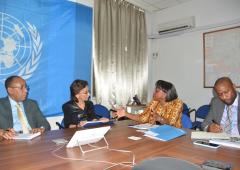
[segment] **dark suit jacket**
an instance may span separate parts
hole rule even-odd
[[[210,110],[207,116],[201,126],[203,130],[204,128],[205,130],[205,127],[209,125],[214,121],[219,124],[221,123],[222,118],[225,106],[225,105],[218,97],[214,97],[211,102],[210,105]],[[240,94],[238,91],[238,97],[239,95],[238,102],[238,130],[240,134]]]
[[[34,100],[28,99],[23,102],[23,106],[25,111],[26,117],[31,128],[38,128],[43,127],[47,130],[50,130],[50,126],[48,122],[43,115],[36,101]],[[14,128],[13,127],[13,119],[11,105],[8,97],[4,97],[6,98],[0,98],[0,129]]]

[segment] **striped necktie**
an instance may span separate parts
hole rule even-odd
[[[29,132],[29,131],[26,120],[24,116],[24,114],[21,107],[19,103],[15,106],[17,107],[17,111],[18,117],[20,121],[22,128],[24,134],[28,134]]]
[[[232,111],[231,110],[232,106],[227,106],[227,115],[225,121],[224,130],[227,134],[231,134],[232,126]]]

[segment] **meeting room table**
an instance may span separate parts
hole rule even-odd
[[[240,170],[240,149],[236,149],[227,147],[222,147],[215,149],[194,145],[191,139],[191,130],[187,129],[184,129],[188,134],[166,142],[156,140],[143,136],[143,132],[138,131],[128,126],[129,125],[135,124],[135,122],[128,120],[115,122],[105,136],[106,140],[108,144],[108,148],[100,149],[89,152],[83,154],[80,150],[78,146],[71,148],[66,148],[66,144],[56,144],[53,140],[64,140],[69,141],[75,132],[77,130],[83,130],[81,129],[64,129],[49,131],[31,140],[7,140],[1,139],[0,144],[0,170],[62,170],[89,169],[93,170],[110,169],[131,169],[133,160],[137,164],[144,160],[156,157],[172,157],[188,161],[198,165],[202,164],[205,160],[218,160],[230,163],[232,164],[234,170]],[[142,138],[139,140],[134,140],[127,138],[133,136]],[[104,144],[103,140],[96,145],[100,146]],[[89,147],[96,147],[95,145],[93,146],[86,146]]]

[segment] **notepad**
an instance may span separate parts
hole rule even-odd
[[[229,135],[225,133],[218,133],[208,132],[199,131],[195,132],[192,132],[191,134],[191,138],[194,139],[203,139],[207,140],[212,139],[230,139],[230,135]]]
[[[153,125],[149,123],[145,123],[145,124],[129,125],[129,127],[141,130],[148,130],[152,128],[158,127],[160,125]]]
[[[156,140],[168,141],[184,135],[187,133],[183,130],[169,125],[162,125],[160,126],[155,128],[151,128],[150,130],[145,133],[145,136],[147,136],[151,138],[158,139]]]
[[[212,143],[221,145],[229,147],[238,148],[240,149],[240,137],[230,137],[230,139],[211,139],[210,142]]]
[[[39,131],[38,133],[28,134],[17,134],[17,135],[13,137],[13,139],[18,140],[31,140],[36,137],[41,135],[41,134]]]

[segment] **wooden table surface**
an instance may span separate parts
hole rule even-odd
[[[63,170],[67,169],[71,170],[78,169],[88,169],[95,170],[104,169],[112,165],[114,165],[110,163],[131,162],[134,154],[136,164],[143,160],[159,156],[168,157],[173,157],[189,161],[198,164],[200,164],[206,160],[221,160],[226,162],[230,162],[233,166],[233,170],[240,170],[240,149],[234,149],[226,147],[221,147],[217,149],[214,149],[193,145],[189,132],[186,136],[183,136],[167,142],[158,141],[142,136],[144,133],[138,132],[134,129],[127,126],[131,122],[127,121],[120,121],[115,124],[105,136],[109,144],[110,150],[106,149],[99,150],[82,155],[78,147],[70,148],[67,149],[65,146],[58,146],[51,140],[62,138],[70,140],[76,129],[71,129],[51,131],[47,132],[41,136],[36,138],[31,141],[24,141],[4,140],[0,141],[0,169],[3,170],[49,170],[47,169],[56,170]],[[131,169],[131,167],[118,165],[111,169]],[[143,138],[140,140],[136,141],[128,139],[129,136],[138,136]],[[114,149],[131,151],[131,153],[125,152],[127,153],[111,150]]]

